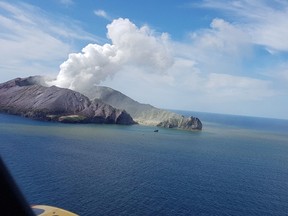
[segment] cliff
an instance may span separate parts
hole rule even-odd
[[[108,87],[100,86],[94,86],[82,92],[82,93],[91,99],[97,98],[110,105],[119,109],[123,109],[127,111],[137,123],[147,125],[164,127],[169,128],[178,128],[186,130],[202,130],[202,125],[201,121],[197,118],[192,116],[188,118],[178,114],[165,110],[154,107],[148,104],[143,104],[136,101],[118,91],[115,90]]]
[[[116,109],[100,100],[99,99],[91,100],[82,94],[68,89],[59,88],[55,86],[47,87],[42,77],[36,76],[35,77],[21,78],[17,78],[7,82],[0,84],[0,112],[24,116],[29,118],[41,120],[77,123],[96,123],[119,124],[123,124],[127,125],[135,123],[130,115],[124,110]]]

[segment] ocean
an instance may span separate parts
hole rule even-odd
[[[177,111],[182,114],[196,116],[200,118],[203,124],[203,130],[193,132],[171,129],[158,128],[160,132],[154,133],[155,127],[146,127],[138,125],[128,126],[81,124],[66,124],[35,121],[16,116],[0,114],[0,154],[8,167],[27,200],[31,205],[38,204],[50,205],[66,209],[83,216],[112,215],[245,215],[288,215],[288,120],[282,120],[192,112]]]

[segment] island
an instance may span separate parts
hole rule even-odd
[[[111,88],[102,86],[93,86],[84,92],[79,92],[68,89],[55,86],[48,86],[45,81],[45,78],[41,76],[31,76],[26,78],[17,78],[0,84],[0,112],[17,115],[39,120],[50,121],[54,121],[66,123],[90,123],[119,124],[126,125],[139,124],[162,127],[169,128],[177,128],[187,130],[202,130],[202,123],[197,117],[185,117],[176,113],[161,109],[156,108],[148,104],[142,104]]]

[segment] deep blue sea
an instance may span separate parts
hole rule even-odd
[[[66,124],[35,121],[20,117],[0,114],[0,153],[29,203],[51,205],[66,209],[84,216],[111,215],[247,215],[288,215],[288,120],[282,120],[178,111],[182,114],[198,116],[203,122],[203,131],[190,132],[178,130],[160,128],[158,133],[153,132],[155,127],[80,124]]]

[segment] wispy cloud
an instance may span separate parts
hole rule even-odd
[[[0,48],[1,52],[0,65],[2,73],[1,79],[10,78],[24,74],[50,73],[57,72],[59,65],[67,56],[71,51],[75,50],[74,43],[73,41],[83,40],[90,41],[97,41],[97,38],[82,29],[72,20],[67,20],[64,18],[51,16],[39,8],[28,4],[21,3],[17,4],[13,4],[6,2],[0,2],[0,7],[1,11],[0,18]]]
[[[252,78],[242,76],[238,76],[225,74],[221,74],[211,73],[208,77],[207,81],[205,84],[205,90],[207,94],[208,92],[209,97],[218,100],[227,99],[228,97],[230,101],[239,100],[243,101],[256,100],[261,100],[264,98],[268,98],[278,93],[272,90],[272,82],[268,81]]]
[[[210,28],[204,28],[190,33],[191,42],[187,43],[181,44],[182,48],[178,45],[177,49],[180,49],[182,54],[180,55],[186,55],[186,57],[192,59],[197,62],[202,71],[210,72],[227,73],[235,73],[241,69],[242,58],[250,58],[252,50],[250,40],[250,36],[242,29],[222,19],[216,18],[211,21]]]
[[[248,1],[244,0],[234,1],[219,1],[205,0],[200,4],[193,4],[189,6],[215,9],[224,16],[212,18],[210,26],[190,32],[190,36],[191,41],[183,43],[179,42],[171,41],[174,47],[174,55],[180,58],[176,61],[178,66],[171,69],[171,74],[174,78],[174,86],[180,87],[191,94],[200,94],[208,100],[217,100],[226,103],[237,100],[246,101],[254,101],[265,100],[274,96],[282,94],[287,89],[283,83],[287,81],[287,66],[283,67],[283,60],[287,59],[288,43],[284,38],[288,37],[288,28],[286,18],[287,14],[288,2],[282,1]],[[271,63],[264,65],[260,56],[269,54],[271,54]],[[256,70],[249,64],[253,63],[258,65]],[[267,71],[260,74],[259,71]],[[282,78],[280,86],[280,77]],[[278,55],[282,55],[281,59]]]
[[[94,10],[94,14],[99,17],[101,17],[110,21],[113,19],[107,14],[107,12],[101,9],[96,9],[98,10]]]
[[[246,33],[250,35],[252,43],[260,45],[267,47],[269,51],[275,50],[276,51],[288,51],[288,41],[285,39],[288,38],[288,24],[287,20],[288,8],[288,2],[279,0],[263,1],[252,0],[246,1],[248,0],[230,1],[226,0],[222,1],[205,0],[201,2],[203,3],[196,5],[203,7],[213,9],[220,10],[233,22],[237,22],[238,27],[243,29]]]

